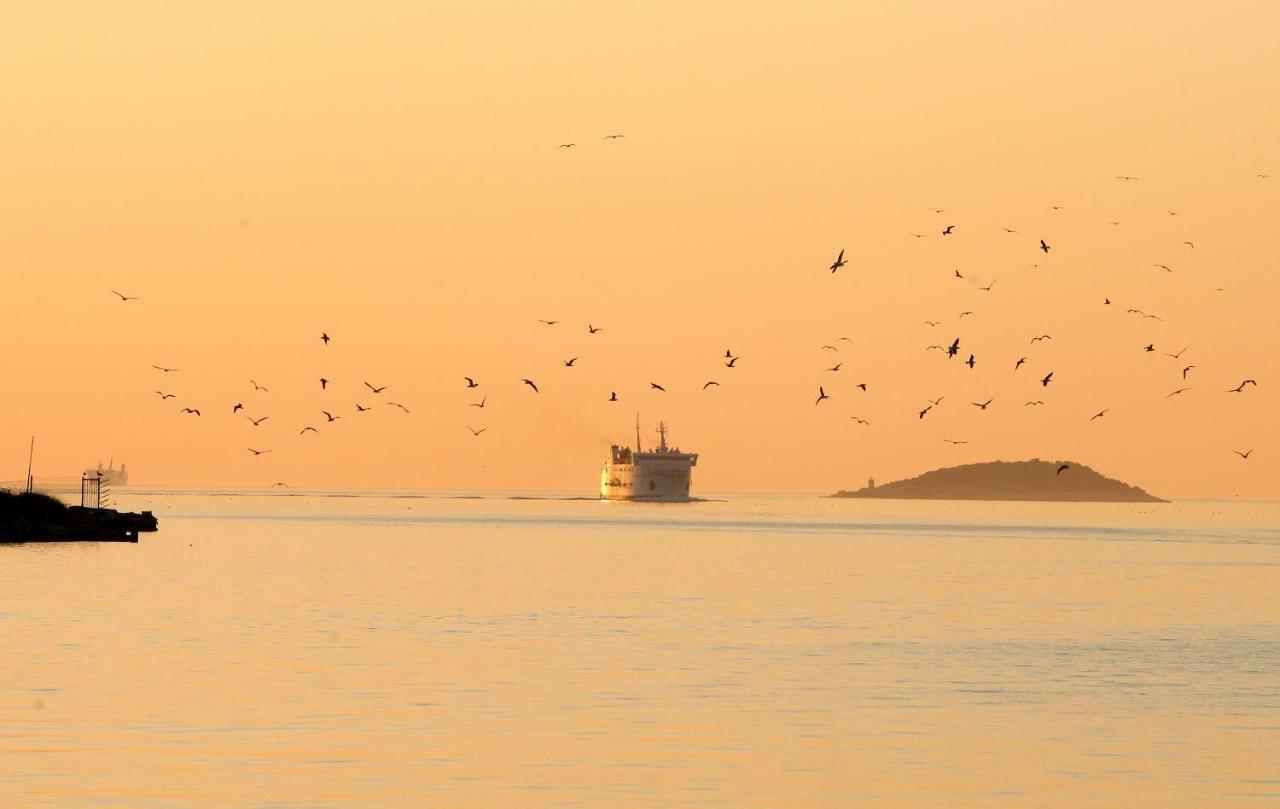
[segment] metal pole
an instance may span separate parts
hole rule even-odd
[[[26,491],[30,494],[33,490],[33,478],[32,473],[33,467],[34,445],[34,434],[31,439]]]

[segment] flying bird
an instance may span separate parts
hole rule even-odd
[[[540,392],[536,384],[528,378],[522,380],[523,384],[527,385],[533,389],[536,394]]]
[[[1070,466],[1067,464],[1062,464],[1057,468],[1056,476],[1060,476],[1062,472],[1070,469]]]
[[[941,401],[945,398],[941,396],[936,399],[929,399],[930,404],[934,406],[940,406]]]
[[[368,388],[375,394],[379,394],[385,390],[387,386],[376,387],[365,381],[363,384]]]
[[[940,325],[940,321],[924,321],[927,326],[934,327]]]
[[[1189,389],[1189,387],[1183,387],[1172,392],[1166,395],[1164,398],[1170,398],[1174,396],[1178,395]]]
[[[1092,416],[1090,420],[1095,420],[1104,416],[1110,409],[1105,409],[1100,411]]]
[[[1007,233],[1012,234],[1017,234],[1018,232],[1017,230],[1005,227],[1003,227],[1002,230]]]
[[[1051,382],[1053,375],[1052,371],[1042,378],[1041,382],[1042,386],[1046,387]]]
[[[954,357],[957,353],[959,349],[960,340],[958,337],[946,348],[948,358]]]
[[[734,368],[736,363],[739,358],[737,357],[731,357],[728,362],[724,363],[725,367],[730,368]]]
[[[842,365],[842,363],[838,363],[832,367],[824,370],[830,372],[838,372]]]
[[[989,399],[985,402],[981,403],[971,402],[971,405],[975,406],[984,411],[986,410],[988,406],[992,403],[993,399]]]
[[[171,398],[175,398],[174,394],[165,393],[161,391],[157,390],[156,393],[161,396],[162,401]]]
[[[959,279],[963,279],[964,277],[962,273],[957,269],[953,270],[954,277],[958,278]]]
[[[603,139],[608,140],[619,139],[627,137],[623,134],[610,134],[603,137]]]
[[[1144,347],[1144,351],[1149,353],[1155,351],[1154,344],[1149,344]]]
[[[1042,238],[1039,243],[1039,247],[1046,255],[1050,251],[1050,247]]]
[[[139,298],[134,296],[129,296],[115,290],[111,291],[123,301],[121,302],[125,302],[133,300],[139,300]]]
[[[475,382],[472,378],[468,377],[463,377],[467,384],[466,385],[467,388],[474,388],[478,387],[478,383]]]
[[[487,395],[478,403],[469,403],[469,406],[482,409],[485,407],[487,400]]]
[[[1035,400],[1037,401],[1029,401],[1024,403],[1024,406],[1040,406],[1044,405],[1044,401]]]
[[[340,416],[335,416],[327,411],[321,411],[325,416],[328,422],[333,422],[340,419]]]
[[[1187,377],[1187,373],[1191,370],[1197,366],[1191,365],[1185,367],[1182,371],[1182,378],[1185,380]]]
[[[1020,357],[1015,364],[1015,370],[1016,370],[1027,361],[1027,357]]]
[[[998,279],[994,279],[988,285],[983,287],[979,287],[979,290],[984,291],[991,291]]]
[[[327,389],[327,385],[330,381],[325,378],[320,378],[319,381],[321,385],[323,390]]]
[[[551,320],[539,319],[539,322],[549,326],[554,326],[560,322],[557,320]]]
[[[610,394],[609,402],[617,402],[618,400],[616,392],[611,391]]]
[[[948,439],[944,438],[943,441],[950,444],[956,445],[967,444],[967,441],[963,441]]]
[[[388,405],[396,407],[400,409],[407,414],[411,413],[408,408],[402,404],[397,402],[392,402],[388,401]]]
[[[654,382],[650,382],[650,388],[653,389],[664,392],[667,390],[662,386]]]
[[[563,361],[563,365],[566,367],[573,367],[575,363],[578,358],[574,357],[567,360]]]
[[[170,373],[175,372],[179,369],[171,368],[155,365],[153,363],[152,367],[164,373]]]
[[[824,391],[822,385],[819,388],[819,396],[815,402],[815,406],[822,401],[830,398]]]
[[[1168,265],[1158,263],[1153,265],[1157,267],[1157,268],[1161,268],[1167,272],[1174,272]]]
[[[270,449],[266,450],[257,450],[251,447],[246,449],[256,457],[265,454],[272,452]]]
[[[930,210],[936,214],[940,214],[944,212],[948,209],[940,209],[930,208]]]
[[[835,261],[831,264],[829,268],[832,273],[836,272],[839,268],[843,267],[847,263],[844,259],[844,249],[841,249]]]
[[[270,392],[267,388],[258,384],[255,380],[250,379],[251,384],[254,388],[256,392],[257,391]]]
[[[851,416],[850,418],[860,424],[866,426],[870,426],[870,422],[866,420],[856,416]]]
[[[718,382],[714,380],[710,380],[703,385],[702,390],[706,390],[708,387],[715,386],[719,386]]]
[[[316,427],[310,426],[306,426],[300,431],[299,436],[303,435],[308,432],[319,433]]]
[[[246,416],[252,423],[254,427],[258,426],[262,422],[268,419],[270,417],[263,417],[255,419],[246,415]]]
[[[1053,339],[1050,335],[1044,334],[1044,335],[1033,337],[1030,342],[1033,344],[1037,342],[1047,340],[1051,341]]]
[[[1256,386],[1258,384],[1252,379],[1246,379],[1237,387],[1226,392],[1241,393],[1247,385],[1251,384]]]
[[[1135,181],[1139,179],[1138,177],[1130,176],[1120,175],[1115,177],[1115,179],[1129,181]]]
[[[371,411],[372,407],[366,407],[357,402],[356,407],[356,411],[360,413]]]
[[[577,143],[565,143],[559,145],[558,148],[564,149],[577,147]]]
[[[1253,449],[1244,452],[1236,451],[1232,451],[1238,455],[1243,459],[1247,460],[1253,451]]]
[[[467,427],[473,435],[477,437],[484,432],[487,431],[487,428],[482,428],[478,430],[469,426]]]
[[[327,346],[331,340],[330,336],[326,333],[322,331],[321,339],[325,346]]]
[[[959,314],[958,319],[962,318],[965,316],[971,316],[976,314],[972,311],[966,311]]]
[[[942,231],[942,235],[946,236],[947,235],[951,235],[953,231],[954,225],[949,225]]]
[[[1193,249],[1195,249],[1195,244],[1190,241],[1185,241],[1181,244],[1188,246]]]
[[[193,414],[197,416],[201,415],[199,409],[192,408],[186,407],[188,408],[184,408],[179,412],[189,414]]]
[[[918,418],[923,419],[928,412],[933,408],[933,405],[928,405],[923,410],[919,411]]]
[[[588,324],[588,330],[589,334],[595,334],[603,330],[603,329],[599,327],[595,327],[591,324]]]
[[[865,383],[860,383],[855,386],[865,392],[867,391],[867,384]]]
[[[975,356],[971,353],[965,363],[971,370],[975,365]]]

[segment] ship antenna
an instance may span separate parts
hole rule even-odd
[[[640,422],[639,416],[637,412],[636,419],[636,451],[637,453],[641,452]]]
[[[659,446],[660,451],[666,451],[667,447],[665,438],[666,432],[665,422],[660,421],[658,425],[658,432],[660,437]]]

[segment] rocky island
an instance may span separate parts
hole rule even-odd
[[[838,491],[832,497],[901,499],[1016,501],[1115,502],[1167,502],[1139,488],[1104,476],[1088,467],[1072,461],[1046,461],[1034,459],[1027,461],[1010,462],[998,461],[963,465],[931,471],[915,477],[878,486],[871,480],[866,488],[854,491]]]

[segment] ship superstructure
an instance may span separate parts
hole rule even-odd
[[[658,423],[658,446],[655,450],[643,451],[641,446],[639,421],[637,420],[635,450],[625,446],[613,445],[610,449],[610,456],[601,473],[601,498],[609,500],[681,501],[691,499],[691,468],[697,464],[697,453],[688,453],[668,447],[666,440],[667,429],[664,423]]]
[[[123,463],[118,470],[114,466],[113,458],[106,469],[99,462],[97,467],[84,470],[83,475],[89,477],[100,477],[104,483],[110,486],[124,486],[128,484],[128,478],[127,465]]]

